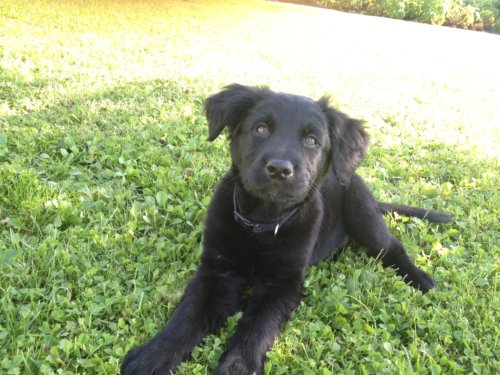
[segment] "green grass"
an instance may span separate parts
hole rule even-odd
[[[229,164],[225,139],[208,144],[206,124],[201,109],[204,98],[228,83],[266,84],[275,89],[317,97],[329,92],[343,111],[366,120],[372,137],[370,153],[359,171],[381,200],[417,205],[453,213],[456,219],[449,225],[435,225],[415,219],[386,217],[391,229],[402,240],[415,262],[434,276],[439,289],[423,296],[353,248],[345,252],[337,263],[325,262],[310,269],[303,300],[268,355],[266,374],[492,374],[500,372],[499,225],[500,204],[498,163],[500,78],[498,74],[500,40],[498,36],[267,2],[53,1],[6,1],[0,3],[0,373],[14,374],[115,374],[127,349],[145,342],[166,323],[197,263],[204,219],[211,192]],[[207,337],[180,369],[179,374],[211,374],[239,316],[230,319],[220,335]]]

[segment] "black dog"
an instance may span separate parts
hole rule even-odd
[[[266,352],[300,300],[305,276],[308,266],[322,260],[343,247],[352,239],[365,247],[370,256],[380,257],[384,266],[394,267],[407,283],[425,293],[435,286],[432,278],[413,264],[399,241],[390,234],[380,213],[392,211],[437,222],[449,222],[451,215],[405,206],[378,203],[358,175],[353,172],[364,158],[368,139],[360,121],[354,120],[330,107],[326,98],[316,101],[300,96],[273,92],[268,89],[232,85],[207,99],[205,106],[209,127],[209,141],[214,140],[227,125],[230,133],[232,166],[217,188],[209,209],[205,227],[201,263],[165,329],[147,344],[128,353],[122,366],[122,374],[166,374],[173,372],[207,333],[216,330],[240,308],[243,288],[252,286],[251,294],[245,302],[243,315],[225,353],[220,360],[216,374],[233,375],[261,374]]]

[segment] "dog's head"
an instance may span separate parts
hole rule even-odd
[[[209,128],[209,140],[213,141],[227,125],[230,133],[232,160],[239,173],[242,184],[249,193],[265,201],[271,201],[286,206],[303,201],[314,187],[322,179],[331,164],[338,180],[343,184],[349,184],[350,177],[365,155],[368,138],[359,121],[351,119],[331,107],[326,97],[317,101],[301,96],[274,92],[266,88],[250,87],[234,84],[207,99],[205,105]]]

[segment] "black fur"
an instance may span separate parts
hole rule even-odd
[[[304,97],[273,92],[269,89],[232,85],[207,99],[205,106],[209,127],[209,141],[214,140],[225,127],[229,128],[233,165],[217,187],[207,215],[200,265],[164,330],[148,343],[129,352],[122,365],[122,374],[166,374],[173,372],[207,333],[215,331],[241,306],[242,292],[248,285],[252,288],[244,306],[243,314],[216,371],[217,375],[248,375],[262,372],[266,352],[301,298],[304,278],[309,265],[316,263],[342,248],[352,239],[366,248],[369,255],[380,258],[384,266],[390,266],[412,286],[425,293],[435,286],[432,278],[413,264],[399,241],[391,235],[380,212],[396,212],[442,222],[450,221],[449,215],[411,207],[377,202],[355,170],[365,156],[368,139],[360,121],[352,119],[332,108],[325,97],[317,102]],[[256,225],[266,230],[262,233],[252,230]],[[244,218],[236,222],[234,210]],[[281,227],[275,226],[285,218],[289,218]]]

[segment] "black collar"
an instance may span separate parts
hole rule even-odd
[[[279,229],[285,225],[294,218],[298,211],[298,207],[293,208],[291,211],[281,217],[277,222],[273,223],[256,223],[242,215],[239,199],[237,193],[236,186],[233,191],[234,216],[234,220],[238,223],[245,228],[250,230],[254,233],[258,234],[268,232],[274,232],[275,237],[277,234]]]

